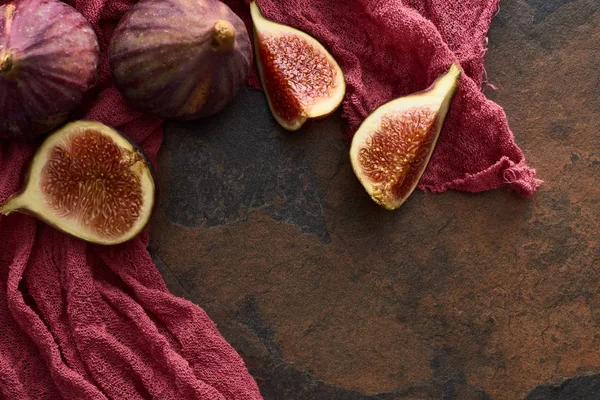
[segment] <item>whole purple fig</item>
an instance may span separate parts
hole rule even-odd
[[[139,110],[167,118],[186,120],[209,116],[223,109],[237,94],[245,82],[252,62],[252,51],[248,33],[243,22],[227,5],[216,0],[141,0],[122,18],[114,33],[109,50],[111,68],[116,85],[131,105]]]
[[[67,121],[83,102],[86,94],[97,83],[99,62],[99,47],[97,38],[91,26],[85,18],[72,7],[58,0],[14,0],[0,7],[0,138],[25,140],[33,139],[48,133]]]

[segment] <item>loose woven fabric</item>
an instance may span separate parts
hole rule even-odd
[[[313,36],[329,49],[344,71],[347,83],[347,96],[343,104],[344,114],[349,123],[347,137],[351,137],[365,117],[378,106],[392,99],[425,89],[454,62],[459,62],[465,72],[460,81],[460,86],[432,159],[419,185],[421,189],[440,192],[450,189],[472,192],[479,192],[505,186],[512,188],[524,196],[531,196],[542,181],[535,179],[535,170],[527,167],[523,153],[515,143],[503,109],[485,97],[481,90],[482,79],[484,75],[483,59],[486,49],[486,35],[492,18],[498,7],[498,0],[256,0],[267,18],[302,30]],[[248,9],[242,0],[225,0],[235,11],[244,15],[249,25]],[[254,86],[259,87],[255,73],[252,79]]]
[[[205,313],[199,307],[169,294],[147,251],[147,232],[130,243],[110,248],[89,245],[60,233],[29,217],[17,214],[0,218],[0,398],[5,399],[204,399],[261,399],[258,390],[237,353],[226,343]],[[424,89],[454,61],[458,61],[466,72],[431,163],[419,186],[437,192],[452,189],[476,192],[508,185],[524,196],[531,195],[540,182],[535,179],[535,171],[527,167],[521,150],[516,146],[502,109],[484,97],[481,91],[486,32],[499,0],[261,0],[259,4],[267,17],[308,32],[328,47],[342,66],[349,84],[343,112],[349,123],[349,136],[374,108],[390,99]],[[162,138],[159,120],[143,117],[129,109],[111,83],[106,57],[102,58],[102,84],[105,88],[86,117],[118,127],[140,143],[154,161]],[[68,0],[92,22],[105,49],[116,22],[131,5],[132,0]],[[26,165],[34,150],[30,145],[0,142],[0,203],[19,188]],[[247,5],[241,0],[226,0],[249,23]],[[258,88],[255,72],[250,82]]]
[[[196,399],[200,400],[261,399],[258,388],[239,356],[223,338],[205,312],[193,304],[170,294],[146,250],[148,233],[130,243],[111,248],[89,245],[65,235],[27,216],[15,214],[8,217],[0,217],[0,399],[14,400],[71,399],[77,400],[126,399]],[[141,144],[153,161],[163,139],[159,120],[143,117],[128,108],[116,90],[111,87],[107,57],[103,55],[101,77],[103,90],[86,116],[120,128]],[[82,12],[95,27],[104,51],[117,20],[134,2],[127,0],[71,0],[70,4]],[[0,141],[0,203],[19,188],[26,165],[34,150],[31,146]]]

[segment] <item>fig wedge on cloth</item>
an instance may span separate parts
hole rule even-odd
[[[292,131],[299,130],[308,119],[326,117],[335,111],[340,105],[345,95],[346,85],[343,73],[338,64],[328,51],[315,39],[305,33],[291,27],[276,23],[265,18],[262,14],[256,2],[252,1],[250,7],[254,29],[255,51],[259,75],[273,116],[283,128]]]
[[[430,88],[424,91],[393,100],[381,106],[366,118],[359,128],[352,140],[350,156],[353,169],[359,180],[373,200],[384,208],[391,210],[399,208],[414,191],[431,158],[453,98],[458,88],[458,83],[462,70],[454,63],[447,73],[439,77]]]
[[[36,153],[30,165],[23,190],[9,198],[0,208],[0,213],[5,215],[17,211],[32,215],[64,232],[89,242],[108,245],[124,242],[137,236],[148,223],[154,204],[155,186],[151,165],[140,148],[110,127],[94,121],[77,121],[68,124],[48,137]]]

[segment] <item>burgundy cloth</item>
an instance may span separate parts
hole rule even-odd
[[[441,192],[450,189],[472,192],[479,192],[505,186],[512,188],[524,196],[532,195],[541,181],[535,178],[535,171],[526,165],[523,153],[515,143],[503,109],[485,97],[481,89],[484,74],[483,59],[486,49],[486,35],[492,18],[498,7],[498,0],[256,0],[266,17],[309,33],[329,49],[344,71],[347,82],[347,94],[343,107],[348,123],[348,138],[354,133],[363,119],[378,106],[394,98],[425,89],[454,62],[459,62],[465,72],[460,81],[460,88],[455,98],[445,126],[431,161],[419,185],[421,189]],[[247,8],[242,0],[225,0],[235,11],[244,15],[249,24]],[[258,87],[255,74],[251,82]]]
[[[226,343],[205,313],[193,304],[170,294],[147,252],[148,232],[132,242],[111,248],[89,245],[67,236],[25,215],[0,216],[0,397],[8,399],[132,399],[151,398],[174,399],[260,399],[258,389],[237,353]],[[477,192],[507,185],[524,195],[531,195],[540,182],[535,179],[535,171],[527,167],[521,150],[516,146],[502,109],[484,97],[481,91],[486,32],[499,0],[260,0],[265,16],[307,31],[329,47],[346,74],[349,92],[343,107],[350,135],[369,112],[387,100],[425,88],[455,60],[466,70],[438,146],[420,187],[434,191],[453,189]],[[116,90],[111,87],[106,56],[102,65],[102,84],[105,88],[86,116],[120,128],[139,142],[154,160],[161,142],[160,120],[140,116],[128,108]],[[118,18],[131,6],[133,0],[68,0],[93,23],[104,49]],[[0,203],[20,187],[24,169],[34,150],[30,145],[0,142]],[[248,18],[247,5],[241,0],[226,0],[236,12]],[[255,71],[250,81],[258,87]]]
[[[15,214],[0,218],[0,398],[10,400],[73,399],[77,400],[126,399],[196,399],[200,400],[261,399],[258,388],[239,356],[218,332],[215,325],[201,308],[169,293],[146,249],[148,241],[147,233],[129,243],[111,248],[89,245],[65,235],[27,216]],[[161,144],[162,134],[159,120],[140,116],[127,107],[116,90],[111,87],[107,58],[103,56],[101,79],[104,88],[86,117],[120,128],[141,144],[153,160]],[[76,6],[93,24],[105,50],[116,21],[134,2],[127,0],[70,0],[70,4]],[[0,203],[19,188],[25,166],[34,150],[31,146],[0,141]]]

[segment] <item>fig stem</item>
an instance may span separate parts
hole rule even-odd
[[[2,73],[9,72],[12,68],[13,67],[12,58],[10,54],[6,53],[1,55],[0,56],[0,73]]]
[[[8,215],[15,211],[23,206],[21,199],[18,195],[14,195],[10,197],[0,206],[0,215]]]
[[[458,80],[462,74],[462,71],[457,63],[453,63],[447,72],[437,78],[432,87],[432,91],[438,94],[444,98],[448,92],[451,88],[456,86]]]
[[[214,35],[212,45],[213,49],[217,51],[225,51],[230,50],[234,46],[236,35],[236,31],[234,26],[229,22],[224,20],[220,20],[215,23],[214,28]]]

